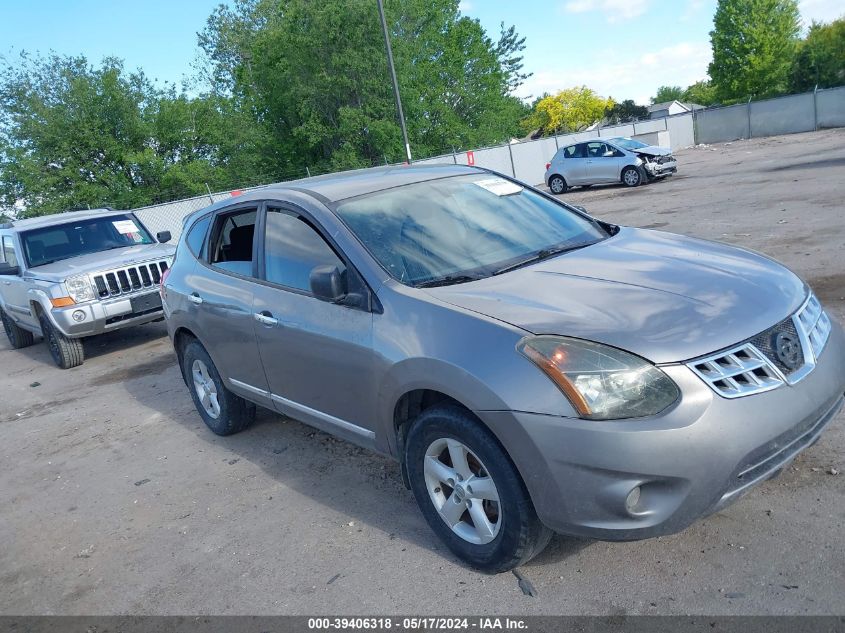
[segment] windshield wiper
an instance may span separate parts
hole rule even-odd
[[[499,275],[560,254],[580,249],[590,245],[592,243],[585,243],[572,246],[561,246],[542,249],[538,251],[529,257],[496,270],[491,274],[495,275]]]
[[[484,276],[460,274],[454,274],[435,278],[416,284],[415,287],[420,288],[443,286],[463,283],[478,280],[483,278]]]

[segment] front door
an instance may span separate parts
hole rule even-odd
[[[374,409],[375,393],[372,342],[373,319],[371,312],[319,300],[310,291],[309,275],[315,266],[334,265],[348,276],[357,275],[306,217],[291,209],[268,208],[266,212],[261,267],[263,283],[256,284],[253,305],[255,332],[273,400],[278,410],[328,431],[365,444],[372,442],[375,426],[370,414]]]
[[[586,144],[587,150],[587,169],[589,182],[604,183],[620,182],[621,171],[625,161],[625,156],[619,151],[604,142],[591,142]]]

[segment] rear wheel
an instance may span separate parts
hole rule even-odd
[[[621,176],[622,183],[629,187],[635,187],[641,185],[644,180],[642,170],[633,166],[628,166],[623,169]]]
[[[550,191],[554,194],[560,194],[565,193],[568,187],[565,179],[561,176],[556,174],[551,176],[549,180],[549,185]]]
[[[220,375],[206,350],[199,342],[194,340],[186,345],[181,355],[182,369],[194,403],[205,424],[217,435],[226,436],[242,431],[254,421],[256,410],[255,405],[234,394],[226,388]]]
[[[11,345],[15,349],[21,349],[33,345],[34,341],[34,335],[30,332],[21,328],[11,320],[11,318],[2,310],[0,310],[0,320],[2,320],[3,327]]]
[[[42,315],[40,322],[44,339],[48,346],[52,357],[57,366],[62,369],[68,369],[82,365],[84,361],[84,349],[81,339],[71,339],[66,337],[54,327],[47,317]]]
[[[495,573],[507,571],[527,562],[546,546],[552,534],[539,520],[521,478],[505,452],[495,439],[475,418],[459,407],[428,408],[415,420],[407,436],[405,460],[412,490],[423,514],[430,526],[456,556],[476,568]]]

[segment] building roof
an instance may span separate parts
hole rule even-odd
[[[705,106],[690,102],[682,102],[675,100],[653,104],[647,107],[650,114],[651,113],[663,110],[668,110],[673,104],[677,104],[688,112],[691,111],[705,108]]]

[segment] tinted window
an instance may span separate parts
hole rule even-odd
[[[3,248],[5,260],[9,265],[13,267],[18,265],[16,253],[13,239],[9,236],[3,236]]]
[[[337,266],[341,272],[346,268],[343,262],[315,229],[299,216],[281,211],[270,209],[267,215],[265,243],[265,276],[267,280],[284,286],[310,292],[310,273],[316,266],[329,265]]]
[[[583,156],[583,144],[579,144],[566,147],[563,151],[565,158],[577,158]]]
[[[217,216],[209,250],[210,256],[210,262],[214,267],[245,276],[252,276],[253,270],[254,236],[257,213],[256,209],[250,209]]]
[[[211,216],[209,215],[197,221],[191,228],[187,236],[186,241],[189,249],[196,257],[201,258],[204,244],[209,225],[211,221]]]
[[[553,200],[501,178],[482,174],[444,178],[399,187],[357,198],[339,205],[335,211],[370,252],[394,278],[412,286],[449,276],[464,274],[487,275],[549,248],[575,248],[588,245],[606,237],[602,230],[590,221]]]
[[[87,219],[28,231],[21,234],[24,252],[31,268],[83,255],[144,244],[151,244],[155,241],[141,224],[130,214],[117,215]]]

